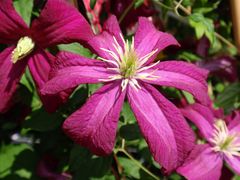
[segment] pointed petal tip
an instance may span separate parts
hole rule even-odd
[[[135,115],[141,130],[149,146],[151,152],[155,160],[164,167],[165,173],[169,173],[173,171],[179,164],[183,162],[187,155],[192,149],[194,144],[194,135],[191,129],[186,122],[177,108],[163,97],[156,89],[151,86],[144,83],[144,86],[142,83],[142,88],[137,92],[133,89],[128,89],[128,99],[131,107]]]
[[[118,120],[120,115],[121,108],[124,100],[125,94],[121,92],[121,87],[119,83],[115,83],[113,84],[107,84],[102,87],[89,98],[85,105],[71,115],[63,124],[63,129],[66,134],[75,142],[87,148],[95,154],[103,156],[109,155],[112,151],[115,143],[115,139]]]

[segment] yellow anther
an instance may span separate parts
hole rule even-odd
[[[12,52],[12,62],[15,63],[19,60],[23,59],[25,57],[31,53],[33,51],[35,44],[32,39],[26,36],[21,38],[20,38],[15,49]]]

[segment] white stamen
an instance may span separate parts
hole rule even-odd
[[[129,81],[133,82],[133,83],[137,88],[141,89],[141,87],[136,79],[132,79]]]
[[[215,125],[214,126],[215,128],[213,132],[213,137],[209,140],[214,146],[212,149],[217,152],[221,152],[223,153],[230,158],[233,156],[239,156],[240,158],[240,143],[238,143],[240,136],[239,134],[230,134],[225,122],[222,120],[217,120]]]
[[[102,50],[108,52],[110,56],[111,56],[119,63],[120,62],[119,58],[116,54],[116,53],[110,50],[103,48],[99,48]]]
[[[135,44],[134,39],[134,35],[132,38],[131,49],[134,50],[134,42]]]
[[[138,93],[138,88],[136,86],[133,82],[134,81],[129,81],[130,86],[133,87]]]
[[[120,58],[119,63],[123,58],[123,52],[121,47],[117,47],[116,44],[113,44],[113,46],[118,53],[118,54]]]
[[[118,75],[112,75],[114,76],[109,76],[108,79],[99,79],[99,81],[108,82],[115,80],[122,79],[122,76]]]
[[[125,48],[126,44],[126,43],[122,34],[120,32],[120,36],[122,41],[124,45]]]
[[[106,68],[109,70],[116,71],[117,73],[121,73],[120,72],[119,68]]]
[[[123,43],[123,46],[119,45],[122,44],[117,41],[116,37],[113,36],[113,42],[112,46],[114,47],[114,51],[104,48],[99,48],[102,50],[108,53],[113,59],[107,59],[100,57],[99,59],[109,63],[114,64],[115,67],[111,67],[107,68],[112,73],[117,73],[114,75],[110,76],[106,79],[100,79],[101,81],[106,82],[122,79],[121,86],[123,91],[126,89],[128,84],[136,90],[141,89],[141,87],[138,82],[137,79],[153,80],[159,77],[153,74],[157,69],[150,72],[146,72],[146,70],[148,70],[152,68],[158,64],[160,62],[157,62],[145,67],[142,67],[148,60],[151,57],[159,50],[157,49],[147,54],[139,59],[138,58],[137,54],[134,48],[134,38],[133,36],[131,44],[128,40],[125,41],[123,36],[120,32],[120,37]]]
[[[115,61],[106,59],[101,57],[98,57],[98,59],[102,60],[102,61],[114,64],[115,66],[119,68],[119,66]]]
[[[123,79],[121,83],[122,91],[124,91],[127,86],[127,85],[129,81],[129,79],[124,79],[124,81]]]
[[[118,53],[119,56],[122,61],[123,57],[123,50],[119,43],[117,41],[115,37],[113,35],[113,37],[115,44],[113,42],[113,45],[115,49]]]
[[[159,49],[155,49],[155,50],[147,54],[139,59],[139,67],[140,67],[147,62],[149,58],[155,54],[158,50]]]
[[[158,61],[154,63],[149,66],[146,66],[137,70],[137,72],[140,72],[151,68],[155,66],[161,62],[159,61]]]

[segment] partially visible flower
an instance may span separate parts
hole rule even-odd
[[[9,45],[4,51],[0,53],[0,112],[4,112],[8,110],[11,105],[11,99],[22,76],[27,66],[28,66],[38,89],[39,90],[48,79],[50,68],[50,64],[54,61],[54,57],[48,52],[43,49],[62,43],[68,43],[72,42],[76,39],[81,42],[84,43],[90,39],[93,35],[90,27],[87,22],[78,11],[63,0],[48,0],[45,5],[39,17],[33,21],[30,28],[29,28],[15,10],[13,6],[12,0],[0,0],[0,17],[1,21],[0,32],[0,44],[5,44]],[[62,100],[58,96],[52,97],[54,96],[49,97],[43,96],[39,93],[41,100],[48,111],[54,111],[58,105]],[[61,98],[65,98],[66,94],[61,93]]]
[[[214,112],[206,107],[199,104],[194,104],[183,109],[182,111],[183,115],[193,122],[199,129],[206,140],[206,143],[200,145],[196,145],[191,153],[182,166],[177,169],[177,172],[184,176],[188,179],[211,179],[216,180],[220,178],[223,164],[224,160],[237,174],[240,174],[240,120],[239,116],[234,117],[227,125],[226,121],[223,119],[219,119],[215,117]]]
[[[203,61],[198,61],[197,64],[200,67],[209,70],[210,74],[214,75],[217,77],[219,77],[227,80],[231,82],[233,82],[237,80],[238,79],[237,70],[237,60],[229,56],[220,56],[211,59],[201,60]]]
[[[102,33],[94,37],[89,43],[97,54],[100,60],[89,59],[72,53],[62,52],[58,55],[58,60],[55,65],[53,70],[55,75],[43,88],[41,92],[45,94],[55,94],[67,89],[74,88],[80,84],[89,83],[103,83],[105,84],[89,98],[85,105],[70,116],[64,123],[63,127],[66,133],[78,143],[88,148],[94,153],[100,155],[106,155],[112,152],[115,140],[117,125],[122,105],[126,96],[135,115],[142,133],[148,144],[155,160],[162,165],[166,172],[170,172],[182,162],[192,148],[194,139],[192,130],[188,125],[177,107],[169,101],[155,88],[151,84],[175,87],[189,92],[193,94],[197,101],[208,105],[209,100],[207,95],[206,72],[189,63],[175,61],[155,62],[154,61],[158,53],[166,47],[170,45],[179,45],[172,35],[156,30],[152,23],[145,18],[140,18],[137,32],[131,42],[124,39],[115,16],[111,16],[104,25],[104,29]]]
[[[238,79],[237,72],[237,60],[230,56],[224,55],[213,57],[209,57],[208,51],[210,47],[210,43],[208,39],[205,36],[198,41],[196,48],[196,53],[205,59],[196,62],[196,64],[200,67],[209,70],[210,74],[232,82],[236,81]]]
[[[236,81],[238,79],[237,70],[237,59],[231,56],[226,54],[216,55],[209,55],[209,50],[211,45],[208,39],[204,36],[199,40],[197,41],[196,39],[189,37],[186,38],[181,41],[180,40],[181,47],[179,48],[171,47],[167,49],[167,53],[169,54],[173,53],[171,54],[177,53],[183,51],[189,51],[194,52],[198,55],[200,59],[196,62],[196,65],[209,71],[209,75],[226,80],[232,82]]]
[[[65,173],[57,172],[57,167],[59,163],[59,161],[55,158],[50,155],[44,155],[40,160],[37,165],[37,172],[36,172],[38,176],[44,179],[51,180],[65,180],[72,179],[71,176],[71,175]]]

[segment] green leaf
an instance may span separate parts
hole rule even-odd
[[[210,41],[212,45],[213,44],[215,40],[214,27],[213,20],[205,17],[201,14],[199,13],[195,13],[189,16],[189,22],[191,26],[195,29],[196,36],[199,40],[205,34]]]
[[[141,136],[141,134],[139,128],[137,124],[127,124],[129,125],[125,125],[121,126],[121,127],[119,131],[121,137],[129,141],[131,140],[135,140],[140,138]]]
[[[174,173],[170,175],[169,179],[172,180],[182,180],[181,176],[175,173]]]
[[[21,83],[22,84],[27,87],[29,91],[33,93],[35,91],[35,87],[34,82],[30,73],[29,69],[27,67],[25,71],[25,72],[22,77],[20,81]]]
[[[91,177],[90,180],[116,180],[116,179],[114,175],[106,175],[102,176],[104,177],[98,178]]]
[[[193,104],[195,101],[192,95],[189,93],[185,91],[182,91],[183,94],[189,104]]]
[[[23,18],[27,25],[30,25],[31,17],[31,15],[33,7],[33,0],[15,0],[14,2],[14,6],[16,10],[21,16]]]
[[[192,6],[192,3],[194,3],[190,0],[183,0],[182,4],[184,5],[182,6]]]
[[[225,89],[222,93],[217,96],[216,103],[217,106],[224,108],[225,112],[229,113],[232,110],[236,108],[237,108],[238,104],[240,100],[240,83],[233,83],[235,84],[231,84],[227,87]]]
[[[54,113],[50,114],[46,112],[43,108],[36,110],[31,114],[29,119],[25,121],[24,120],[23,127],[26,128],[30,128],[33,130],[45,132],[43,131],[49,131],[54,129],[58,127],[60,127],[63,118],[62,117],[59,113]]]
[[[90,96],[91,95],[103,85],[99,83],[100,84],[90,84],[86,85],[88,86],[88,95]]]
[[[96,4],[97,0],[90,0],[90,5],[91,9],[95,9],[94,8]]]
[[[70,161],[69,163],[70,167],[69,168],[72,173],[73,173],[73,180],[76,179],[76,180],[81,179],[97,178],[101,178],[106,175],[108,174],[112,162],[112,158],[111,156],[105,157],[99,157],[91,154],[88,150],[84,148],[79,146],[75,146],[71,151],[70,157]]]
[[[205,14],[211,12],[217,8],[220,3],[220,1],[214,2],[210,2],[207,0],[205,0],[201,2],[202,3],[198,5],[200,6],[198,6],[194,8],[193,7],[193,11],[194,13],[198,13]]]
[[[129,177],[134,177],[132,178],[140,179],[140,170],[139,166],[138,166],[131,160],[127,158],[123,157],[118,157],[119,164],[120,163],[123,167],[124,169],[124,173]]]
[[[29,69],[27,68],[20,81],[22,85],[23,85],[28,89],[31,94],[32,92],[32,96],[30,100],[31,106],[33,110],[39,109],[42,105],[42,103],[37,93],[36,89],[35,84],[30,73]],[[25,91],[22,87],[22,91],[21,94],[23,98],[24,103],[29,101],[29,97],[30,97],[28,93],[27,95],[26,89]]]
[[[123,106],[122,112],[121,112],[123,117],[124,117],[125,122],[132,123],[132,124],[136,122],[135,116],[134,115],[128,103],[126,101]]]
[[[145,0],[135,0],[134,8],[136,9],[143,5],[144,1]]]
[[[189,51],[185,51],[181,52],[178,56],[178,59],[183,59],[188,61],[195,62],[201,60],[201,58],[197,55]]]
[[[85,48],[81,45],[78,43],[73,43],[69,44],[64,44],[58,45],[58,49],[62,51],[67,51],[75,53],[85,57],[91,58],[92,56],[92,54],[90,50],[86,48]]]
[[[2,178],[10,174],[11,170],[11,166],[12,167],[15,160],[16,156],[26,149],[30,149],[31,148],[27,145],[25,144],[21,144],[13,145],[15,144],[11,144],[9,145],[2,145],[0,151],[0,178]]]
[[[240,176],[236,175],[232,178],[235,180],[240,180]]]

